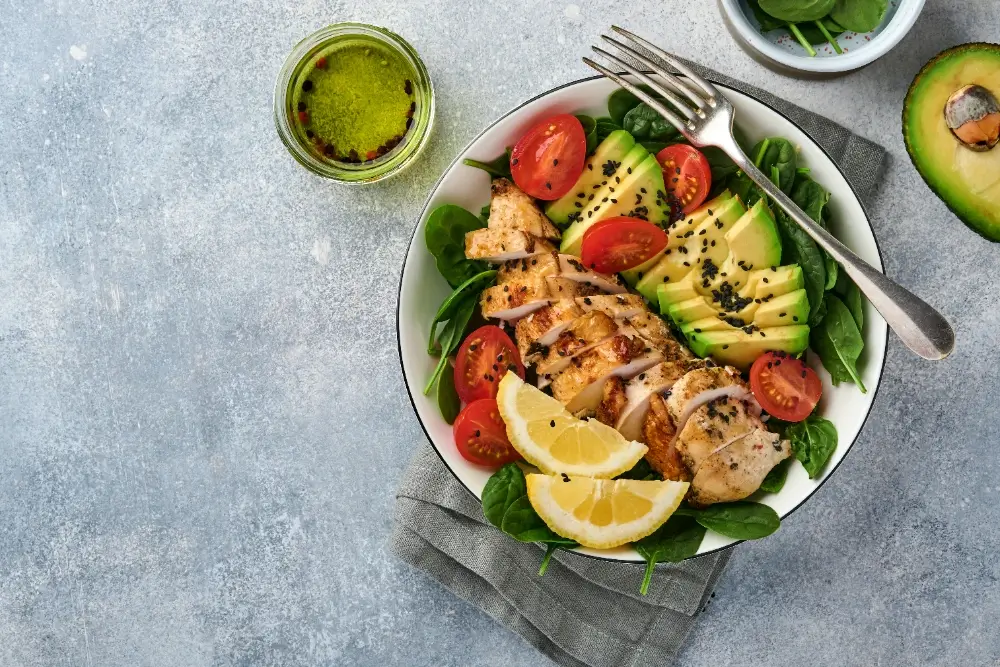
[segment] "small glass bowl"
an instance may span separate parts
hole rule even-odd
[[[400,36],[384,28],[360,23],[345,22],[328,26],[312,34],[297,44],[286,59],[278,75],[274,96],[274,120],[280,138],[293,157],[303,166],[318,175],[345,183],[371,183],[384,179],[401,171],[413,161],[425,146],[430,136],[434,117],[434,95],[432,82],[426,68],[414,49]],[[374,160],[357,163],[329,160],[317,155],[313,147],[306,144],[293,127],[296,110],[292,106],[295,83],[302,69],[311,63],[315,54],[337,41],[346,40],[353,37],[359,37],[377,41],[398,54],[412,68],[414,76],[412,82],[416,107],[413,113],[413,122],[398,145]]]

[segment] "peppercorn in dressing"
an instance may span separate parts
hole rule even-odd
[[[417,109],[412,80],[416,78],[415,71],[403,57],[374,40],[350,37],[332,43],[315,54],[311,63],[301,70],[296,81],[292,104],[293,127],[321,159],[344,163],[359,163],[373,161],[392,151],[403,139],[413,123],[413,116]]]

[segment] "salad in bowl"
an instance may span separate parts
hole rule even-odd
[[[858,405],[870,407],[863,356],[868,340],[884,345],[885,328],[845,273],[719,150],[691,146],[663,119],[627,91],[613,88],[599,117],[560,104],[522,124],[499,155],[465,159],[451,168],[468,174],[487,204],[470,208],[471,196],[436,202],[426,212],[410,253],[420,246],[450,290],[431,310],[424,345],[433,367],[421,379],[422,401],[433,399],[437,419],[452,427],[447,443],[438,427],[431,440],[454,473],[482,500],[484,517],[514,539],[545,544],[540,574],[557,548],[647,562],[646,590],[656,562],[682,560],[741,540],[765,537],[779,528],[780,519],[812,492],[843,454],[836,416],[825,411],[827,394],[853,393]],[[794,137],[774,135],[743,143],[748,155],[817,222],[828,227],[834,218],[830,191],[801,155]],[[792,477],[797,487],[786,502],[777,502]],[[865,415],[845,421],[854,438]],[[403,358],[408,385],[416,381]]]

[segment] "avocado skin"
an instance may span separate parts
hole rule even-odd
[[[906,149],[915,167],[927,185],[964,224],[983,237],[994,242],[1000,242],[1000,223],[993,222],[988,219],[982,219],[962,209],[962,205],[953,201],[960,199],[961,193],[950,192],[946,187],[935,182],[925,174],[919,159],[916,155],[917,148],[911,139],[909,113],[913,104],[913,97],[923,84],[926,78],[933,77],[938,67],[944,65],[949,58],[967,52],[991,52],[1000,58],[1000,44],[981,42],[973,42],[952,47],[940,53],[923,66],[911,84],[905,99],[902,112],[902,131]]]

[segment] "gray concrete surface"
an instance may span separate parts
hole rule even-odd
[[[995,2],[931,0],[914,31],[897,50],[868,69],[835,81],[802,83],[763,70],[728,38],[713,3],[668,1],[446,2],[216,0],[13,0],[0,6],[0,651],[2,666],[537,665],[546,662],[520,640],[386,553],[394,486],[421,433],[404,392],[395,351],[395,295],[400,266],[417,212],[429,188],[459,149],[503,110],[554,85],[589,73],[578,57],[611,20],[661,35],[675,50],[822,112],[889,147],[892,162],[873,217],[890,272],[947,313],[958,331],[958,351],[945,363],[921,363],[893,340],[882,390],[861,441],[835,477],[773,537],[741,548],[679,661],[684,665],[987,665],[1000,658],[1000,493],[998,431],[1000,249],[969,232],[925,187],[905,157],[898,116],[908,82],[927,58],[957,42],[1000,39]],[[275,72],[295,41],[324,24],[349,18],[394,27],[417,47],[435,79],[439,105],[436,136],[420,163],[398,180],[363,188],[338,187],[307,174],[286,154],[271,125],[271,92]]]

